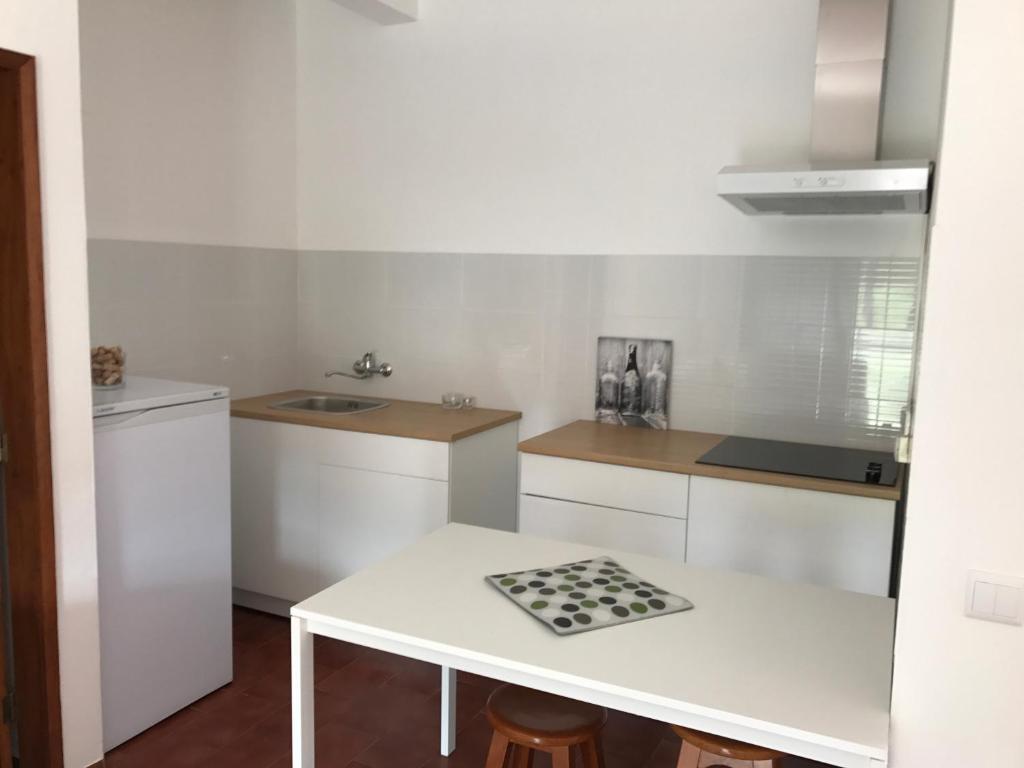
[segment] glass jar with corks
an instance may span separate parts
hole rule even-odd
[[[91,373],[92,383],[95,388],[108,389],[124,386],[125,354],[121,346],[113,346],[99,346],[91,348]]]

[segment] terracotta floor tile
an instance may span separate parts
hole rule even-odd
[[[280,717],[289,717],[288,708],[274,702],[240,693],[225,698],[219,706],[206,710],[195,710],[199,716],[178,732],[164,737],[163,742],[175,738],[214,747],[218,749],[228,746],[266,718],[272,713],[278,713]]]
[[[156,743],[165,736],[182,732],[198,717],[197,713],[190,709],[184,709],[155,725],[149,729],[115,748],[106,755],[107,768],[115,766],[129,768],[144,765],[149,758]]]
[[[347,699],[316,691],[314,691],[314,711],[315,725],[317,729],[330,722],[337,721],[344,721],[344,715],[348,711],[349,703]]]
[[[201,711],[211,711],[225,705],[230,703],[240,690],[237,684],[232,683],[222,687],[193,703],[190,708]]]
[[[285,703],[290,702],[291,690],[291,681],[290,674],[283,674],[279,671],[273,671],[247,684],[237,684],[237,689],[249,695]],[[317,684],[335,672],[333,668],[314,664],[314,683]]]
[[[130,744],[144,735],[149,740],[159,739],[165,735],[180,732],[186,728],[197,718],[197,714],[187,707],[173,714],[164,720],[159,722],[146,731],[128,742]]]
[[[290,701],[291,687],[291,681],[289,677],[276,673],[269,673],[243,689],[245,693],[257,697],[286,703]]]
[[[282,706],[274,711],[252,728],[240,735],[217,754],[217,768],[267,768],[279,759],[289,757],[291,742],[290,707]]]
[[[346,702],[339,718],[359,728],[376,733],[400,733],[408,728],[412,730],[429,727],[437,727],[439,722],[439,711],[432,706],[430,698],[421,694],[403,689],[378,688],[370,690],[355,699]]]
[[[462,682],[460,675],[456,688],[456,711],[457,729],[460,729],[477,714],[482,711],[490,694],[490,690]],[[430,706],[439,714],[441,698],[440,690],[430,695]]]
[[[492,736],[492,731],[489,723],[482,713],[469,720],[457,734],[455,751],[451,757],[444,757],[439,754],[439,747],[420,768],[483,768]]]
[[[489,692],[498,686],[503,682],[472,673],[464,672],[459,671],[458,675],[459,681],[471,685],[485,689]]]
[[[441,672],[439,666],[430,664],[418,663],[412,665],[407,665],[400,669],[396,675],[386,685],[405,688],[429,695],[440,691],[441,683]]]
[[[268,669],[290,669],[291,657],[290,638],[287,634],[270,638],[270,639],[252,649],[253,655],[267,665]]]
[[[334,671],[321,680],[316,685],[317,690],[327,693],[348,698],[362,693],[368,689],[378,689],[396,676],[393,665],[382,664],[376,659],[365,657],[359,657],[340,669]]]
[[[290,654],[287,642],[275,640],[270,640],[258,646],[250,647],[242,646],[237,648],[234,655],[233,680],[243,688],[254,683],[259,679],[272,672],[284,676],[288,676],[290,669]]]
[[[428,728],[399,728],[385,734],[366,750],[357,755],[357,761],[371,768],[418,768],[433,755],[438,754],[440,747],[439,733],[437,727]]]
[[[259,645],[270,639],[288,635],[289,623],[285,618],[246,609],[236,608],[234,613],[233,632],[233,639],[235,643],[246,645]]]
[[[316,635],[314,639],[314,658],[316,663],[335,668],[341,668],[365,653],[366,649],[352,644]]]
[[[271,755],[259,750],[249,750],[245,746],[231,748],[225,748],[216,752],[209,765],[218,768],[269,768],[282,759],[284,765],[290,765],[290,751],[286,750],[282,753]]]
[[[670,734],[668,727],[663,724],[624,713],[612,711],[602,737],[605,754],[618,756],[623,759],[623,764],[631,766],[642,766],[665,737]]]
[[[166,745],[153,760],[145,765],[158,766],[162,768],[205,768],[216,763],[217,750],[206,745],[191,743],[186,740]]]
[[[165,738],[158,740],[144,742],[127,751],[116,750],[108,755],[105,761],[108,768],[149,768],[156,766],[163,768],[194,768],[216,764],[215,759],[218,749],[210,745],[197,743],[188,738]]]
[[[317,768],[345,768],[377,740],[378,736],[359,729],[350,727],[339,723],[324,726],[316,731],[315,748]]]

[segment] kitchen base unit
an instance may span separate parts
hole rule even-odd
[[[687,564],[722,568],[882,596],[888,596],[896,503],[886,500],[703,477],[691,477]]]
[[[332,428],[236,416],[232,419],[233,559],[234,600],[236,604],[285,615],[292,604],[394,554],[447,523],[458,522],[514,531],[516,522],[516,445],[519,425],[516,420],[449,441],[350,431],[342,423]]]
[[[897,469],[896,487],[700,463],[699,459],[726,438],[719,435],[674,430],[660,431],[579,421],[520,443],[520,532],[542,537],[635,552],[694,565],[731,570],[881,596],[888,595],[902,470]]]

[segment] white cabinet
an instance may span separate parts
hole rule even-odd
[[[686,475],[533,454],[521,454],[519,529],[521,533],[588,544],[672,559],[681,562],[685,561],[687,498],[689,479]]]
[[[521,453],[519,529],[522,533],[651,555],[697,565],[722,568],[878,595],[888,595],[896,505],[894,501],[747,482],[733,481],[550,456]]]
[[[425,535],[446,524],[448,520],[448,483],[444,481],[322,465],[319,469],[319,530],[317,540],[319,581],[318,588],[322,589],[384,558],[396,553]]]
[[[590,505],[523,494],[520,500],[520,531],[545,538],[576,542],[594,546],[633,552],[684,562],[686,549],[686,519]]]
[[[233,587],[285,600],[298,601],[316,592],[319,582],[315,555],[318,535],[317,504],[318,466],[314,459],[316,442],[303,428],[245,419],[233,418],[231,431],[232,481],[232,541]]]
[[[878,595],[888,595],[896,503],[887,500],[693,476],[690,487],[687,562],[691,564],[718,567]]]
[[[235,417],[232,421],[232,521],[234,602],[265,610],[286,612],[289,605],[396,552],[451,520],[514,531],[516,518],[516,461],[517,423],[505,424],[452,443],[406,438]]]

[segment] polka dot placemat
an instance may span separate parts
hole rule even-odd
[[[684,598],[670,593],[638,577],[609,557],[597,558],[545,568],[486,576],[486,580],[525,610],[561,636],[693,609],[693,604]]]

